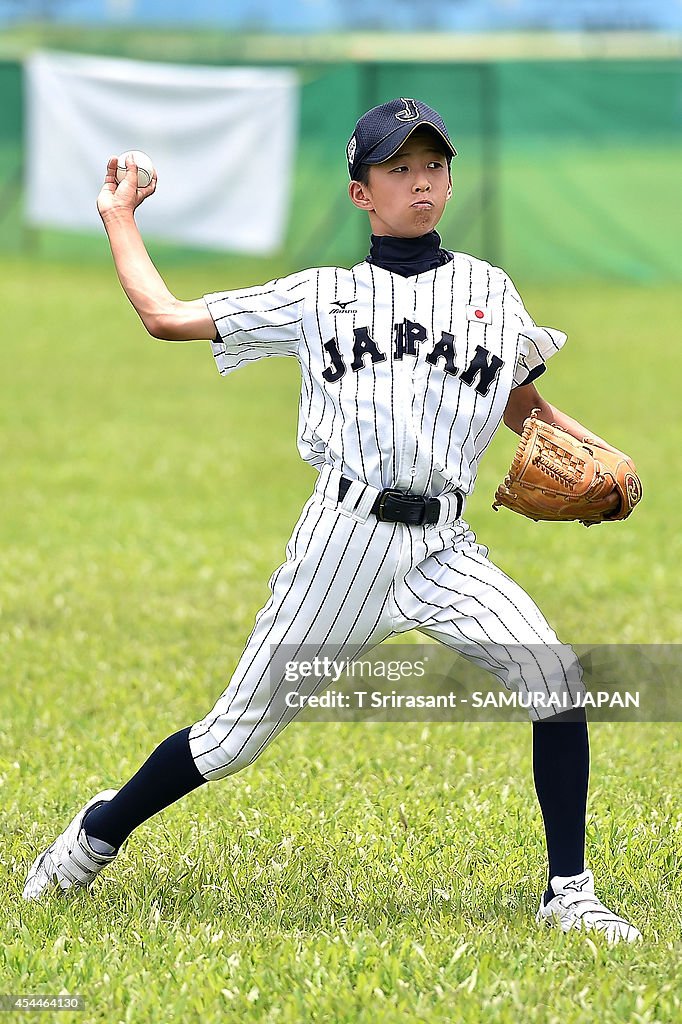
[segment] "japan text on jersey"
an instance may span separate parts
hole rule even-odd
[[[331,465],[348,477],[363,480],[378,488],[395,487],[411,492],[438,495],[457,489],[469,493],[474,485],[478,464],[502,418],[511,388],[530,381],[542,371],[545,362],[567,339],[561,331],[536,326],[506,273],[466,254],[455,253],[449,263],[408,279],[365,262],[350,268],[315,268],[250,289],[206,295],[206,300],[218,332],[212,350],[222,374],[269,355],[297,356],[302,374],[298,443],[301,456],[314,466]]]

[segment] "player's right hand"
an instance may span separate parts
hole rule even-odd
[[[137,189],[138,172],[136,164],[126,155],[126,176],[121,182],[117,182],[116,174],[118,163],[118,156],[113,156],[108,161],[105,179],[97,199],[97,208],[102,217],[116,211],[127,211],[131,213],[147,198],[153,194],[156,188],[157,180],[156,170],[149,185],[144,188]]]

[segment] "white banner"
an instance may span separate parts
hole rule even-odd
[[[78,229],[101,229],[95,203],[110,156],[133,149],[145,151],[154,161],[159,180],[156,193],[135,214],[144,233],[152,237],[204,248],[266,254],[281,246],[286,225],[298,124],[298,86],[294,71],[283,69],[231,68],[177,65],[39,52],[27,60],[27,218],[34,225]]]

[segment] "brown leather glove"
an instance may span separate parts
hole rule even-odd
[[[642,496],[642,485],[632,461],[626,454],[607,449],[589,439],[579,440],[554,424],[548,424],[536,417],[539,410],[533,410],[531,416],[525,420],[523,432],[509,472],[495,494],[494,509],[504,506],[536,521],[580,521],[586,526],[609,520],[617,521],[627,518]],[[619,497],[619,504],[614,508],[613,491]]]

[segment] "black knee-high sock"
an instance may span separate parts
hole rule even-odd
[[[552,721],[533,722],[533,767],[535,787],[543,816],[549,863],[549,878],[577,874],[584,870],[585,823],[589,773],[589,740],[584,710],[557,715]]]
[[[190,726],[170,736],[159,745],[137,772],[122,788],[112,800],[94,808],[86,817],[84,827],[88,837],[100,839],[117,849],[137,826],[164,808],[200,786],[207,781],[197,769],[189,747]]]

